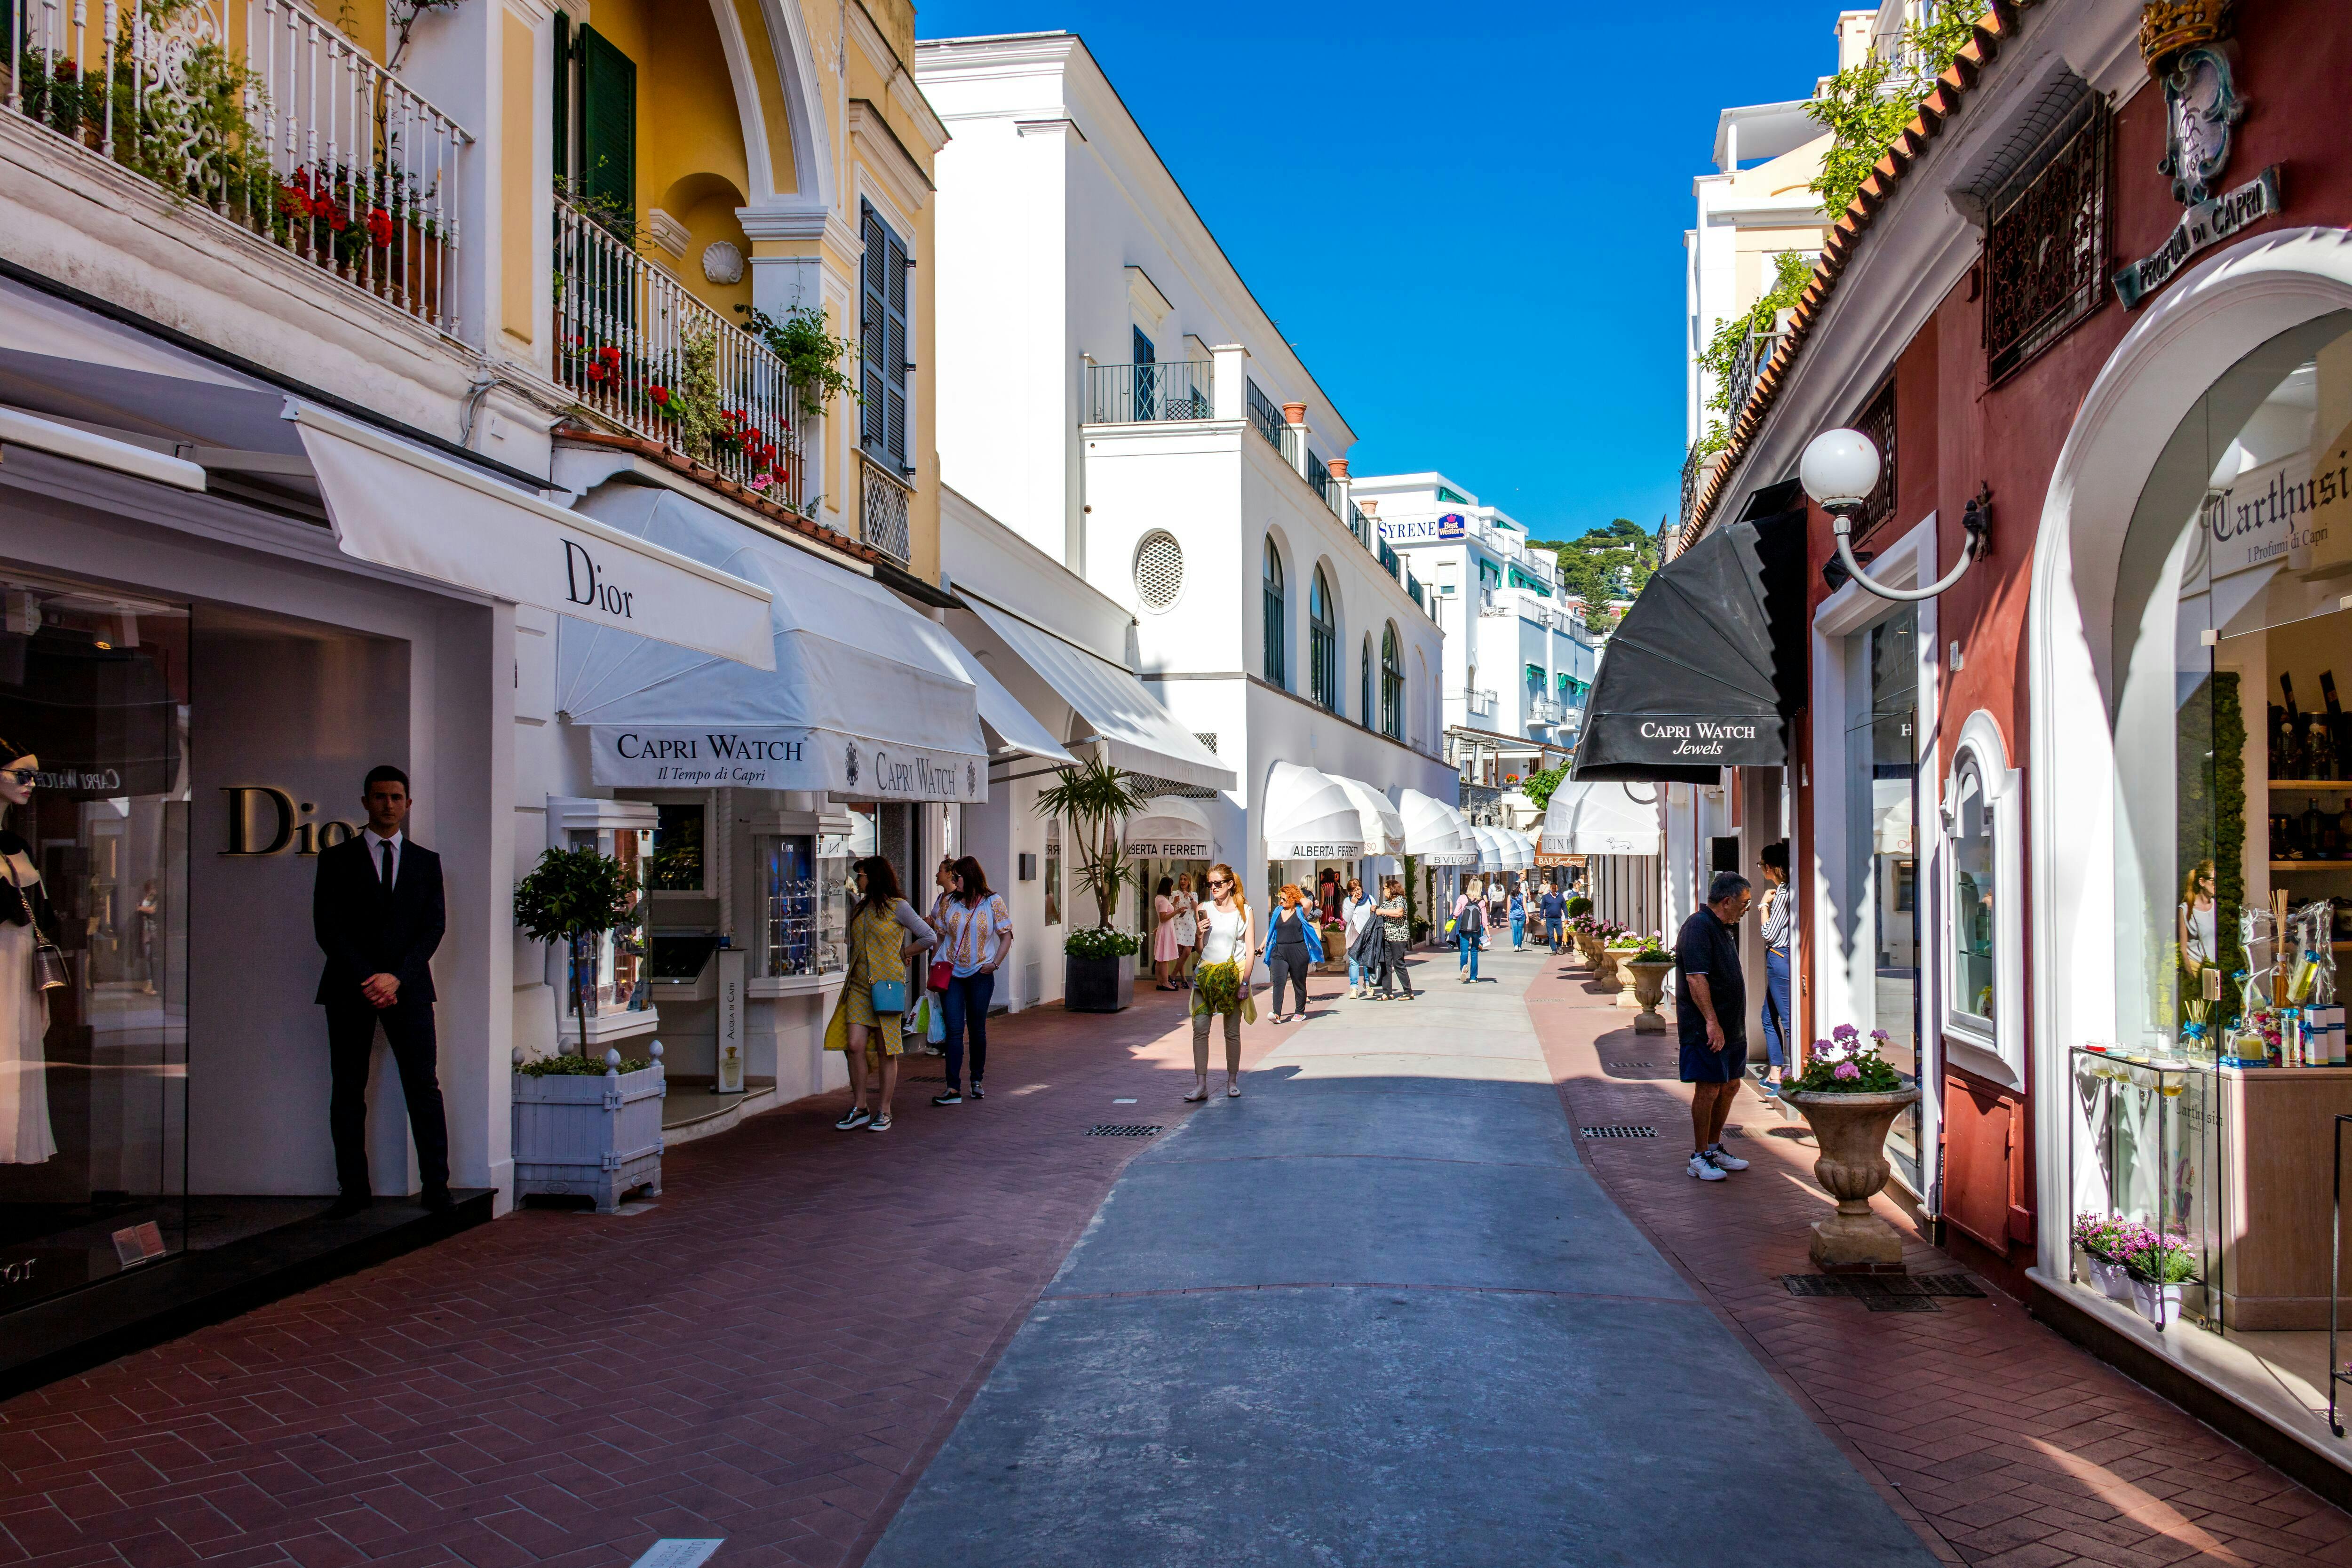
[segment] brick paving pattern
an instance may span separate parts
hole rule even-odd
[[[1811,1178],[1814,1147],[1748,1092],[1732,1118],[1745,1131],[1733,1146],[1754,1168],[1706,1185],[1687,1177],[1688,1093],[1680,1083],[1610,1078],[1601,1062],[1674,1058],[1673,1036],[1633,1036],[1630,1013],[1610,1011],[1565,964],[1552,968],[1528,994],[1548,1058],[1578,1125],[1655,1124],[1657,1140],[1581,1141],[1581,1152],[1620,1204],[1704,1292],[1945,1561],[2000,1568],[2151,1568],[2163,1564],[2352,1564],[2352,1520],[2192,1417],[2032,1321],[2018,1302],[1990,1288],[1986,1300],[1942,1299],[1932,1313],[1871,1312],[1857,1300],[1790,1296],[1780,1277],[1810,1271],[1807,1227],[1832,1205]],[[1903,1231],[1913,1271],[1957,1268],[1884,1198],[1878,1208]]]
[[[845,1093],[799,1102],[672,1152],[656,1208],[631,1217],[535,1209],[0,1405],[0,1566],[449,1568],[616,1568],[664,1536],[726,1537],[725,1568],[858,1563],[1142,1139],[1086,1137],[1098,1121],[1174,1122],[1192,1077],[1182,996],[1145,990],[1131,1011],[1110,1018],[1038,1010],[993,1023],[988,1100],[945,1110],[927,1103],[938,1085],[901,1083],[891,1133],[835,1132]],[[1253,1056],[1292,1031],[1261,1025],[1244,1033]],[[938,1073],[937,1058],[913,1057],[908,1071]]]

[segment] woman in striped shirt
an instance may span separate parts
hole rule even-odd
[[[986,1049],[986,1023],[997,969],[1009,955],[1014,932],[1004,899],[991,890],[978,859],[966,855],[953,863],[954,891],[940,903],[937,925],[941,938],[938,959],[950,965],[951,976],[945,993],[945,1092],[932,1098],[936,1106],[961,1104],[966,1030],[970,1038],[970,1098],[982,1100]]]

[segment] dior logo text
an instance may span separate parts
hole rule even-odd
[[[625,619],[633,617],[633,592],[621,590],[604,579],[604,572],[583,545],[566,540],[567,597],[570,603],[593,607]]]
[[[305,820],[318,809],[312,802],[298,802],[288,791],[267,785],[222,786],[221,793],[228,798],[224,856],[261,858],[291,851],[298,856],[310,856],[357,835],[357,824],[336,820],[320,822]]]

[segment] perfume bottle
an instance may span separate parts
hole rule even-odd
[[[2332,780],[2339,776],[2331,727],[2323,714],[2314,714],[2307,719],[2304,750],[2308,778]]]
[[[2302,858],[2325,858],[2323,837],[2325,831],[2333,826],[2333,822],[2320,812],[2315,795],[2307,805],[2302,816],[2299,848]]]

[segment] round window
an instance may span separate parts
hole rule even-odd
[[[1139,600],[1146,607],[1159,611],[1170,607],[1178,598],[1182,591],[1184,564],[1182,548],[1171,533],[1157,530],[1143,539],[1137,549],[1134,564],[1134,578]]]

